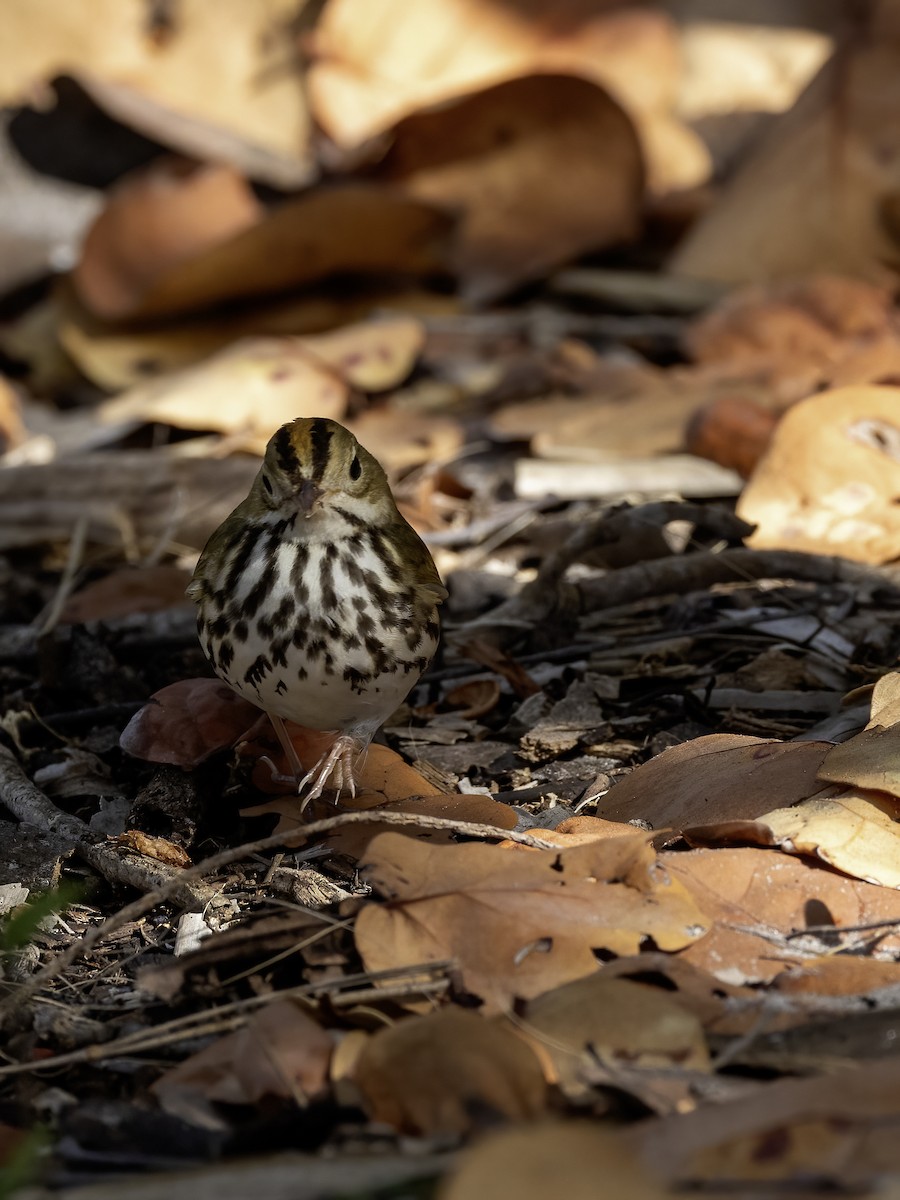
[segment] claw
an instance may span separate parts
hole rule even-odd
[[[329,750],[302,779],[298,786],[298,794],[302,793],[309,783],[313,784],[301,803],[301,813],[311,801],[321,796],[331,775],[335,774],[334,784],[336,791],[335,803],[345,787],[350,791],[351,798],[355,798],[356,792],[353,757],[360,747],[354,739],[346,735],[340,735]]]

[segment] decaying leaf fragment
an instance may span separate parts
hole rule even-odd
[[[659,867],[647,833],[583,843],[560,851],[525,852],[478,844],[437,846],[387,832],[370,843],[363,867],[368,880],[387,903],[365,905],[356,922],[356,944],[370,971],[451,958],[458,962],[464,987],[484,1000],[486,1011],[507,1010],[516,997],[528,998],[597,970],[596,949],[629,955],[650,939],[661,949],[679,949],[702,937],[709,925],[702,909]]]

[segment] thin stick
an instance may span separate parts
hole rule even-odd
[[[507,840],[532,848],[559,851],[559,845],[529,834],[500,829],[492,825],[407,813],[379,813],[376,809],[363,812],[348,813],[310,823],[286,834],[280,833],[222,851],[179,873],[170,881],[143,895],[93,928],[31,976],[0,1002],[0,1023],[43,986],[85,955],[106,936],[143,916],[163,901],[170,900],[188,884],[250,855],[298,843],[348,825],[370,823],[447,830],[466,836]]]

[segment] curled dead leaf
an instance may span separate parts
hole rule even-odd
[[[393,130],[389,150],[377,169],[377,177],[402,189],[417,200],[461,211],[452,263],[468,296],[486,300],[588,250],[596,250],[627,239],[636,232],[643,185],[643,164],[637,136],[629,118],[606,91],[585,79],[547,74],[509,80],[402,119]]]
[[[234,299],[272,295],[294,288],[316,284],[329,277],[349,273],[364,276],[430,275],[446,268],[446,244],[454,219],[429,204],[374,184],[348,183],[309,190],[279,205],[254,226],[158,276],[129,315],[143,317],[182,314]]]
[[[190,856],[181,847],[164,838],[148,835],[139,830],[130,830],[115,837],[116,844],[122,848],[131,850],[176,868],[188,868],[191,864]]]
[[[190,770],[217,752],[229,747],[259,719],[259,710],[238,696],[219,679],[198,678],[177,682],[158,691],[130,721],[121,734],[119,744],[126,753],[148,761],[171,764]]]

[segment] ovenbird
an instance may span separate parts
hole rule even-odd
[[[199,559],[188,593],[198,606],[198,629],[203,650],[218,675],[240,695],[268,713],[301,790],[312,784],[303,804],[320,795],[333,772],[338,793],[345,785],[354,790],[353,766],[356,755],[368,745],[376,730],[403,700],[429,664],[439,638],[437,606],[447,596],[427,547],[398,511],[383,468],[346,428],[327,418],[299,418],[281,427],[269,441],[261,468],[247,496],[212,535]],[[315,730],[334,730],[337,736],[332,747],[306,775],[283,725],[285,719]]]

